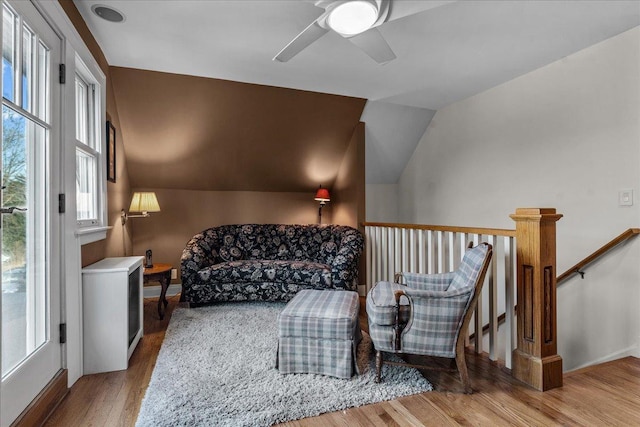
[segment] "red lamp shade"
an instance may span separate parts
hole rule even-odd
[[[320,187],[316,192],[315,199],[317,201],[323,202],[325,203],[330,201],[330,195],[328,189]]]

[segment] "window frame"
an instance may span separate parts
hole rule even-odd
[[[105,116],[104,91],[103,84],[95,77],[96,73],[91,70],[80,57],[76,54],[73,76],[74,108],[73,114],[74,122],[74,159],[79,151],[95,159],[95,174],[93,178],[95,185],[95,191],[93,203],[95,210],[95,217],[86,219],[78,219],[78,207],[75,203],[76,235],[86,236],[83,243],[103,239],[107,220],[106,201],[106,162],[103,148],[105,143],[105,133],[101,132],[102,128],[101,124]],[[77,124],[78,120],[78,102],[76,77],[86,86],[87,90],[84,98],[87,102],[87,108],[83,111],[86,122],[86,133],[87,141],[78,140]],[[74,160],[74,171],[77,171],[77,160]],[[95,231],[99,232],[98,236],[90,236]],[[79,194],[75,193],[76,199]]]

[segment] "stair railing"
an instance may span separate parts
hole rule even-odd
[[[636,237],[640,232],[640,228],[629,228],[619,235],[607,243],[557,277],[556,282],[557,286],[568,279],[574,274],[580,274],[583,279],[585,274],[584,268],[620,244],[625,242],[631,238]],[[498,322],[499,326],[503,324],[506,317],[506,313],[503,313],[498,316]],[[491,326],[488,322],[483,325],[483,334],[488,333]],[[475,338],[474,333],[469,336],[472,340]]]
[[[559,284],[570,277],[574,274],[580,274],[583,279],[585,272],[582,270],[587,266],[608,252],[615,247],[631,238],[640,234],[640,228],[629,228],[619,235],[570,268],[566,271],[557,277],[557,284]]]

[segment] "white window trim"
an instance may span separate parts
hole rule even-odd
[[[76,220],[76,236],[83,235],[83,240],[94,241],[106,238],[106,233],[103,238],[101,229],[107,226],[108,219],[106,189],[106,163],[105,152],[103,148],[106,144],[106,129],[102,123],[106,123],[106,105],[104,101],[106,93],[106,81],[100,82],[95,69],[93,71],[76,51],[73,73],[67,70],[67,78],[68,84],[73,84],[73,90],[75,95],[75,79],[76,73],[92,89],[96,108],[90,108],[89,113],[93,115],[93,126],[89,122],[89,130],[93,135],[95,143],[93,147],[91,143],[87,144],[78,141],[75,137],[75,125],[73,129],[74,133],[75,149],[80,149],[96,157],[97,161],[96,187],[97,193],[97,217],[92,220]],[[97,233],[93,234],[92,231],[98,229]],[[74,97],[74,105],[78,97]],[[74,108],[74,122],[76,117]]]
[[[97,227],[85,227],[81,229],[76,230],[75,235],[79,242],[80,246],[100,240],[106,239],[106,232],[113,227],[107,226],[99,226]]]
[[[33,0],[34,4],[63,37],[63,51],[67,82],[63,88],[62,163],[62,172],[66,197],[66,213],[64,214],[63,239],[61,251],[62,270],[62,319],[67,325],[67,341],[63,349],[63,367],[68,369],[68,387],[72,386],[83,374],[82,305],[81,264],[81,245],[105,239],[107,230],[112,227],[107,226],[106,181],[101,192],[103,198],[102,208],[105,222],[102,226],[77,230],[75,184],[75,86],[69,83],[76,71],[76,60],[78,56],[100,84],[100,107],[101,115],[98,124],[106,123],[106,78],[84,41],[58,1]],[[107,131],[101,135],[100,144],[104,145]]]

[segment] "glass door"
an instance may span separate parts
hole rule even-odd
[[[60,150],[51,150],[59,140],[60,89],[55,70],[60,60],[61,40],[41,16],[32,3],[23,1],[2,2],[2,106],[1,181],[0,238],[2,298],[1,364],[2,378],[0,426],[10,425],[15,419],[61,368],[61,347],[59,343],[60,293],[57,252],[54,248],[59,247],[57,214],[53,213],[54,190],[60,186],[52,177],[59,176],[58,168],[52,168]]]

